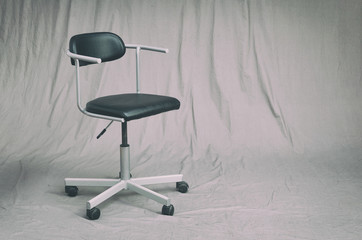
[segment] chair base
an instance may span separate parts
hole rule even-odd
[[[136,178],[132,178],[125,180],[120,178],[118,179],[109,179],[87,178],[65,178],[65,185],[66,189],[70,187],[83,186],[93,186],[110,187],[100,194],[88,201],[86,205],[87,213],[94,208],[114,195],[123,190],[129,190],[133,191],[168,207],[172,206],[170,198],[153,191],[143,186],[144,185],[158,184],[167,183],[178,183],[183,181],[183,174],[177,174],[175,175],[158,176],[152,177]]]
[[[118,179],[108,179],[86,178],[65,178],[65,192],[70,196],[76,196],[78,191],[78,186],[93,186],[110,187],[100,194],[88,201],[86,205],[87,215],[92,220],[100,218],[100,210],[95,206],[97,206],[122,190],[130,190],[142,195],[163,205],[162,214],[167,215],[173,215],[174,211],[174,208],[171,202],[170,198],[153,191],[143,186],[146,185],[168,183],[176,182],[176,187],[179,192],[186,193],[189,187],[187,183],[183,181],[183,175],[181,174],[161,176],[138,178],[132,178],[130,172],[130,148],[127,142],[127,122],[122,122],[122,143],[120,146],[120,170]]]

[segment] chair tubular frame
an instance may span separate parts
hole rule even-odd
[[[121,122],[125,122],[124,118],[119,118],[108,116],[101,115],[88,112],[81,104],[81,98],[80,81],[79,60],[98,64],[102,63],[102,59],[78,54],[70,52],[68,48],[66,55],[75,60],[76,74],[76,84],[77,102],[77,106],[80,111],[84,114],[91,117]],[[166,48],[155,47],[136,44],[126,44],[125,47],[131,49],[135,49],[136,55],[136,92],[140,94],[140,73],[139,75],[140,69],[140,54],[141,50],[145,50],[164,53],[168,53],[170,51]]]

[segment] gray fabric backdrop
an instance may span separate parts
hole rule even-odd
[[[80,1],[40,1],[0,0],[0,152],[0,239],[336,239],[360,239],[362,232],[362,88],[361,70],[362,62],[361,41],[362,25],[361,0],[294,0],[250,1],[222,0]],[[141,92],[176,96],[181,102],[181,110],[131,122],[129,126],[133,176],[144,176],[183,173],[191,188],[187,195],[176,192],[173,185],[157,186],[152,188],[171,197],[176,210],[174,217],[160,215],[161,206],[136,194],[123,192],[101,205],[102,217],[95,222],[85,219],[85,202],[102,190],[82,188],[76,199],[64,195],[64,177],[109,177],[118,175],[120,128],[114,123],[100,140],[94,139],[108,122],[83,116],[76,107],[74,69],[65,53],[70,37],[75,34],[95,31],[111,31],[121,36],[126,43],[135,43],[170,48],[169,54],[141,53]],[[102,95],[135,91],[135,55],[130,49],[125,57],[116,62],[82,69],[84,93],[83,102]]]

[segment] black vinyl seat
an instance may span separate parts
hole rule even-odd
[[[158,114],[164,112],[172,110],[177,110],[180,106],[180,102],[175,98],[166,96],[154,95],[150,94],[132,93],[125,94],[111,95],[97,98],[91,101],[86,104],[86,110],[92,113],[125,119],[127,121],[138,119]]]

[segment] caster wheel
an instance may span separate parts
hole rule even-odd
[[[184,181],[180,182],[177,182],[176,184],[176,188],[179,192],[184,193],[186,193],[188,191],[189,185]]]
[[[90,220],[95,220],[99,218],[100,216],[100,210],[97,208],[93,208],[91,209],[87,209],[87,215]]]
[[[162,209],[162,213],[163,215],[167,215],[172,216],[174,213],[174,207],[172,204],[168,206],[164,205]]]
[[[77,195],[78,193],[78,188],[75,186],[65,186],[65,193],[69,194],[68,195],[68,196],[73,197]]]

